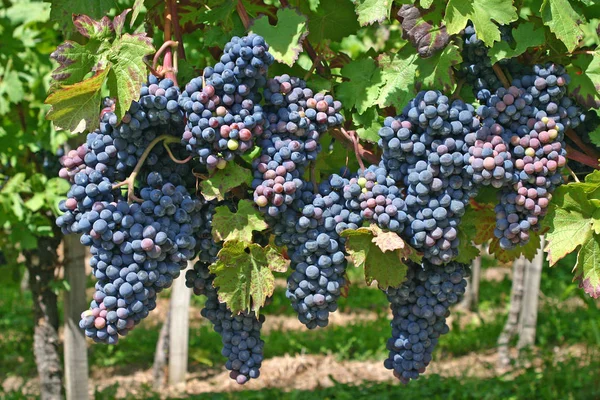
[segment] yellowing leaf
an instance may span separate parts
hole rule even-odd
[[[376,234],[373,229],[364,227],[356,230],[345,230],[341,235],[347,238],[346,245],[346,249],[353,263],[358,267],[363,266],[365,273],[365,282],[370,286],[375,279],[378,283],[378,286],[383,289],[390,287],[396,287],[404,281],[407,271],[407,267],[403,260],[415,253],[416,252],[407,245],[405,247],[384,252],[379,246],[382,246],[387,249],[399,246],[398,242],[385,237],[376,241]]]
[[[251,171],[239,166],[230,161],[224,169],[218,169],[207,179],[203,180],[200,184],[202,194],[207,201],[215,199],[222,200],[224,199],[224,195],[232,189],[244,184],[250,184],[252,180],[252,175]]]
[[[583,188],[579,186],[576,184],[563,185],[556,190],[551,201],[549,212],[544,220],[544,224],[550,228],[546,236],[547,245],[545,249],[548,254],[548,258],[550,266],[555,265],[557,261],[573,251],[579,246],[583,244],[591,238],[592,232],[592,222],[591,218],[595,209],[589,202]]]
[[[240,200],[238,204],[238,209],[236,213],[232,213],[227,206],[222,206],[216,207],[212,225],[212,233],[215,241],[229,241],[234,240],[247,243],[252,243],[252,231],[263,231],[269,227],[259,211],[254,208],[253,203],[249,200]]]
[[[358,16],[359,23],[364,26],[371,24],[374,22],[382,22],[389,18],[391,8],[393,1],[391,0],[354,0],[356,7],[356,13]]]
[[[593,298],[600,298],[600,236],[594,234],[594,237],[587,241],[581,248],[578,254],[577,261],[575,268],[575,279],[580,281],[579,285],[583,290]]]
[[[47,119],[52,120],[57,129],[64,129],[74,133],[79,133],[95,129],[99,124],[98,113],[101,97],[101,88],[108,73],[108,69],[104,69],[92,77],[76,84],[64,86],[47,97],[46,102],[52,106],[47,115]]]
[[[211,273],[215,274],[214,286],[219,288],[219,301],[227,303],[228,307],[234,315],[242,311],[248,311],[252,310],[259,314],[260,308],[264,306],[266,298],[273,294],[274,286],[274,277],[272,271],[285,272],[286,262],[278,251],[269,246],[263,248],[257,244],[249,244],[237,241],[229,241],[224,243],[223,247],[219,252],[217,261],[209,267]]]

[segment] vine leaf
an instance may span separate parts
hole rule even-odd
[[[340,235],[347,238],[346,245],[346,249],[353,263],[358,267],[363,266],[365,273],[365,282],[370,286],[375,279],[378,283],[378,286],[383,289],[400,285],[405,279],[407,271],[406,259],[418,260],[415,250],[402,241],[402,239],[395,233],[388,234],[383,232],[375,224],[368,227],[364,227],[354,230],[346,230]]]
[[[227,206],[222,206],[216,207],[212,225],[212,233],[215,241],[229,241],[233,240],[248,243],[252,243],[252,231],[262,231],[267,230],[268,226],[261,214],[254,208],[253,203],[249,200],[240,200],[238,203],[238,208],[236,213],[232,213]]]
[[[302,50],[302,40],[308,35],[307,24],[307,17],[290,8],[282,8],[277,13],[277,25],[273,26],[269,24],[267,16],[263,16],[255,20],[251,30],[255,33],[261,35],[270,46],[269,50],[275,59],[290,66],[292,66],[297,59],[299,54]]]
[[[207,179],[203,180],[200,184],[201,192],[205,199],[209,201],[214,199],[223,200],[226,193],[232,189],[242,185],[243,184],[250,184],[252,180],[252,174],[249,170],[239,166],[232,162],[229,162],[224,169],[218,169]]]
[[[117,99],[115,111],[119,119],[124,115],[130,107],[131,102],[138,99],[140,88],[147,78],[146,73],[146,66],[143,58],[154,50],[148,38],[141,40],[139,35],[133,35],[125,34],[115,41],[108,56],[108,61],[112,64],[108,79],[108,85],[110,93]]]
[[[595,236],[583,244],[578,254],[575,269],[575,280],[579,280],[579,287],[583,289],[585,293],[589,294],[593,298],[600,298],[600,236],[594,235]]]
[[[59,28],[63,31],[70,27],[73,15],[86,15],[96,19],[106,15],[112,8],[120,9],[117,0],[96,1],[82,0],[51,0],[50,19],[59,23]]]
[[[358,16],[358,21],[362,27],[376,22],[382,22],[389,18],[393,0],[354,0],[356,7],[356,13]]]
[[[360,139],[368,141],[373,143],[377,143],[379,139],[379,130],[382,126],[379,120],[379,115],[376,107],[370,107],[362,114],[352,113],[352,119],[358,126],[356,132]]]
[[[592,218],[593,214],[596,209],[589,201],[585,189],[581,184],[575,183],[561,186],[554,192],[552,201],[550,205],[548,214],[544,220],[544,224],[549,227],[549,231],[546,236],[547,243],[546,248],[549,264],[551,266],[555,265],[557,261],[573,251],[578,247],[590,240],[593,234],[592,230],[594,221]],[[600,188],[600,181],[596,186]]]
[[[355,33],[360,27],[353,8],[347,6],[350,2],[347,0],[328,0],[326,1],[320,1],[317,11],[312,13],[308,23],[309,35],[309,40],[314,43],[321,43],[329,40],[333,42],[339,42],[345,37]]]
[[[530,231],[530,239],[528,243],[522,246],[518,246],[509,250],[504,249],[500,247],[499,239],[497,238],[492,239],[489,246],[489,253],[495,257],[499,261],[505,263],[509,263],[518,258],[523,256],[530,261],[532,261],[536,254],[540,246],[540,236],[536,233]]]
[[[249,244],[234,240],[225,242],[223,248],[219,251],[217,261],[209,267],[211,273],[215,274],[214,286],[219,288],[219,300],[226,303],[234,315],[240,312],[254,310],[258,315],[260,308],[265,305],[266,298],[273,294],[274,286],[274,280],[273,271],[280,272],[285,272],[287,265],[284,259],[278,251],[271,246],[263,247],[257,244]]]
[[[502,41],[495,43],[493,47],[488,52],[492,65],[503,59],[516,57],[524,53],[528,48],[543,45],[545,42],[545,35],[543,29],[537,28],[535,24],[531,22],[523,22],[516,28],[511,31],[516,43],[515,49],[511,48],[508,42]]]
[[[445,26],[441,25],[437,10],[431,10],[434,12],[425,12],[413,5],[403,4],[397,14],[401,22],[403,38],[408,39],[417,50],[420,56],[425,57],[429,57],[445,47],[448,43],[450,37]],[[432,22],[435,19],[437,23]]]
[[[563,42],[570,53],[577,47],[579,42],[583,37],[583,32],[578,24],[582,23],[581,17],[573,8],[570,1],[566,0],[544,0],[541,6],[540,10],[543,22],[547,25],[557,38]]]
[[[397,53],[392,55],[385,54],[379,57],[379,65],[382,70],[381,77],[384,84],[381,89],[376,103],[382,108],[395,105],[398,109],[402,109],[405,105],[414,95],[414,84],[418,66],[415,62],[419,56],[406,46]]]
[[[472,21],[478,37],[487,45],[490,46],[496,41],[500,41],[501,37],[499,29],[496,23],[504,25],[509,23],[518,19],[515,7],[512,5],[512,1],[500,0],[449,0],[446,7],[445,18],[447,30],[450,35],[456,34],[466,27],[468,20]]]
[[[77,84],[64,86],[59,90],[52,93],[48,96],[45,102],[52,106],[47,115],[48,119],[53,121],[57,129],[64,129],[68,130],[72,133],[79,133],[83,132],[87,129],[94,129],[98,124],[98,117],[97,113],[100,106],[101,94],[101,89],[106,77],[108,73],[108,68],[97,72],[94,76],[83,81]]]
[[[449,92],[453,92],[456,86],[456,82],[454,78],[453,67],[463,61],[459,50],[456,45],[450,45],[445,47],[443,51],[437,53],[426,59],[421,58],[417,60],[417,69],[419,76],[415,83],[416,90],[434,89]]]
[[[459,230],[464,232],[475,244],[480,245],[485,243],[494,238],[494,229],[496,221],[496,216],[493,205],[488,203],[479,203],[473,200],[471,200],[470,204],[461,220]]]
[[[340,83],[337,93],[337,97],[346,105],[350,107],[356,107],[359,114],[363,114],[368,108],[373,106],[378,98],[382,81],[381,71],[377,66],[372,58],[363,58],[349,63],[344,66],[341,71],[342,75],[349,80]],[[356,95],[360,92],[360,96]]]
[[[130,106],[132,100],[136,99],[146,76],[144,57],[154,51],[151,41],[145,34],[132,35],[128,34],[121,35],[126,16],[130,10],[126,10],[111,21],[106,17],[96,21],[85,15],[73,15],[73,23],[80,34],[89,39],[85,45],[70,41],[62,43],[50,56],[60,64],[52,73],[53,82],[46,103],[53,105],[46,118],[53,121],[57,129],[64,129],[76,133],[93,130],[99,125],[98,114],[102,94],[101,90],[108,79],[109,96],[116,98],[116,113],[118,118],[122,117]]]
[[[592,54],[586,54],[578,55],[572,59],[572,65],[567,68],[572,82],[569,84],[570,94],[581,104],[587,108],[596,108],[600,107],[600,52],[597,51]]]
[[[135,0],[135,1],[132,7],[133,11],[130,23],[130,27],[134,27],[133,26],[144,4],[144,0]]]

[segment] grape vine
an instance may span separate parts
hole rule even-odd
[[[312,66],[304,78],[283,72],[281,62],[290,65],[275,37],[271,43],[262,36],[266,20],[255,20],[256,32],[230,38],[212,64],[178,88],[177,70],[180,42],[171,40],[171,7],[166,8],[165,43],[155,55],[151,73],[131,98],[104,98],[84,144],[62,155],[59,176],[71,184],[56,222],[65,234],[76,232],[92,254],[90,263],[97,284],[89,309],[82,312],[80,326],[93,341],[114,345],[154,310],[158,293],[169,287],[189,263],[185,284],[207,299],[201,314],[221,337],[223,357],[231,378],[241,385],[259,377],[265,343],[260,336],[265,316],[259,312],[274,291],[274,273],[288,270],[286,295],[300,322],[310,329],[325,328],[349,286],[347,271],[350,259],[358,264],[357,252],[393,253],[393,265],[380,266],[374,277],[390,303],[393,318],[385,365],[403,384],[419,377],[432,360],[436,344],[449,329],[445,321],[464,294],[473,247],[462,222],[486,193],[494,192],[495,228],[486,230],[490,249],[519,256],[527,244],[549,226],[557,209],[553,207],[553,196],[565,196],[565,172],[578,176],[570,167],[575,160],[589,169],[598,167],[598,152],[585,145],[593,141],[588,133],[598,125],[597,114],[570,85],[569,68],[534,53],[517,52],[521,28],[511,18],[492,24],[509,57],[501,57],[480,21],[465,21],[457,31],[451,24],[435,33],[435,22],[420,23],[428,13],[415,6],[403,6],[397,14],[409,42],[456,80],[449,84],[425,64],[406,64],[411,46],[377,60],[341,61],[343,71],[359,64],[361,73],[340,82],[337,91],[317,90],[309,78],[313,71],[335,81],[334,66],[327,63],[302,35]],[[398,82],[363,87],[361,79],[384,82],[395,69],[423,75],[407,89]],[[61,63],[54,80],[70,85],[66,72],[74,59],[66,45],[52,55]],[[324,144],[327,139],[332,149],[341,144],[356,155],[358,168],[336,159]],[[578,272],[586,292],[598,296],[600,285],[581,265]],[[348,232],[368,235],[367,245],[359,249]],[[240,1],[236,7],[245,28],[250,28],[249,15]],[[393,268],[405,269],[394,285],[385,285]],[[352,98],[380,96],[369,108]],[[453,61],[433,60],[448,52]],[[375,115],[369,125],[363,118],[372,111]],[[335,166],[323,167],[330,155]],[[120,36],[116,18],[111,29]],[[459,48],[451,36],[463,38]],[[385,119],[377,111],[385,108]]]

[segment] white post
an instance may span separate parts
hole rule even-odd
[[[540,247],[532,262],[528,263],[525,272],[525,287],[519,325],[519,339],[516,347],[520,350],[534,345],[535,341],[539,297],[539,293],[544,254],[543,249],[545,245],[545,239],[542,235],[540,239]]]
[[[189,312],[192,289],[186,287],[184,275],[186,271],[182,271],[180,277],[174,281],[171,293],[170,310],[169,359],[169,385],[176,385],[185,381],[186,377],[188,361]],[[188,268],[192,267],[194,263],[188,262]]]
[[[84,333],[79,326],[80,314],[89,307],[86,296],[85,247],[80,243],[77,235],[64,235],[64,276],[70,287],[69,291],[64,291],[64,351],[66,398],[70,400],[88,400],[88,364],[87,345]]]

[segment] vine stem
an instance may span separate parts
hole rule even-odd
[[[164,53],[163,62],[163,70],[165,77],[173,81],[175,86],[178,86],[176,76],[176,71],[173,67],[173,52],[171,47],[167,46]],[[172,29],[172,11],[175,6],[176,8],[176,0],[166,0],[165,14],[164,33],[164,41],[167,42],[171,41]]]
[[[370,150],[366,149],[358,142],[355,148],[354,142],[348,131],[340,129],[333,129],[330,131],[332,136],[337,139],[347,147],[351,148],[363,159],[372,164],[378,164],[380,160],[380,157]]]
[[[594,149],[590,146],[586,146],[581,140],[574,130],[570,129],[567,129],[566,132],[567,137],[568,137],[585,153],[591,157],[598,159],[600,158],[600,154]]]
[[[136,178],[140,171],[145,161],[149,155],[151,151],[158,143],[162,142],[166,144],[179,142],[179,138],[165,134],[159,136],[150,142],[148,146],[144,151],[140,157],[134,169],[130,175],[123,181],[114,185],[113,186],[113,190],[124,186],[128,186],[127,195],[128,201],[131,202],[135,201],[140,203],[144,201],[137,197],[134,192],[135,182]]]
[[[509,88],[510,87],[510,83],[501,68],[498,64],[494,64],[492,68],[494,72],[505,88]]]
[[[319,192],[317,183],[316,182],[315,170],[316,168],[316,163],[314,160],[310,162],[309,177],[313,187],[313,193],[316,194]]]
[[[178,164],[185,164],[191,160],[192,159],[192,155],[189,156],[182,160],[179,159],[175,157],[170,148],[166,142],[163,142],[163,145],[172,161]]]
[[[158,61],[160,57],[163,53],[164,53],[167,48],[171,47],[178,46],[179,42],[170,40],[169,41],[165,41],[159,49],[158,49],[153,58],[153,62],[152,67],[155,71],[157,68]]]
[[[347,136],[350,137],[353,143],[355,155],[357,159],[359,165],[362,171],[365,171],[365,167],[362,159],[359,152],[357,135],[355,131],[348,132],[343,128],[341,128],[342,132],[343,133]]]
[[[569,145],[566,145],[567,154],[567,158],[571,159],[580,163],[591,167],[595,169],[600,169],[600,165],[597,159],[592,158],[586,154],[582,153]]]
[[[246,9],[245,8],[242,2],[242,0],[238,0],[236,5],[236,9],[244,26],[246,30],[248,30],[250,26],[250,19]]]
[[[460,97],[460,92],[465,82],[465,79],[461,79],[459,80],[458,80],[456,88],[453,93],[451,97],[451,99],[459,99]]]
[[[572,169],[567,165],[566,167],[571,176],[577,183],[580,183],[580,181],[579,179]]]

